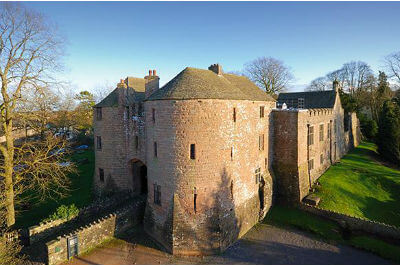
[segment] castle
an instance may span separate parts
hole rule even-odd
[[[277,101],[261,90],[246,77],[223,73],[221,65],[215,64],[206,69],[186,68],[160,89],[156,70],[151,70],[145,78],[128,77],[118,83],[117,88],[94,107],[95,167],[94,182],[97,193],[123,190],[138,194],[148,194],[144,222],[145,231],[171,253],[183,255],[209,254],[221,252],[244,234],[266,215],[275,196],[290,203],[298,203],[307,195],[313,184],[325,170],[347,152],[349,148],[358,144],[360,136],[358,120],[355,114],[345,114],[341,105],[336,83],[332,91],[293,93],[281,93]]]

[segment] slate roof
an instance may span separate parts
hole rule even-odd
[[[278,105],[286,104],[288,108],[292,107],[297,108],[298,106],[298,99],[303,97],[304,101],[304,109],[327,108],[333,108],[335,103],[336,96],[336,92],[333,90],[328,90],[326,91],[322,91],[302,92],[284,93],[280,93],[278,97]]]
[[[218,75],[212,71],[208,70],[187,67],[165,85],[150,96],[147,100],[169,100],[174,99],[178,100],[183,99],[224,99],[241,100],[264,101],[273,101],[275,100],[264,92],[248,79],[244,77],[231,74],[226,74]]]
[[[144,100],[145,98],[145,79],[142,78],[128,77],[124,80],[128,84],[128,88],[116,88],[100,102],[93,107],[114,107],[118,106],[118,90],[122,89],[122,90],[126,89],[127,90],[126,94],[128,95],[128,102],[139,102]]]

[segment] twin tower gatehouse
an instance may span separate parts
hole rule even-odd
[[[264,217],[271,205],[274,194],[291,203],[300,202],[308,193],[313,183],[329,166],[340,158],[350,147],[358,144],[359,127],[356,115],[344,113],[337,90],[325,91],[323,95],[318,92],[281,94],[276,101],[245,77],[223,73],[221,65],[213,64],[206,70],[187,67],[164,86],[159,89],[159,77],[154,69],[144,78],[127,77],[119,82],[116,89],[94,107],[94,125],[96,166],[94,181],[97,193],[127,191],[138,194],[148,194],[144,222],[145,231],[172,254],[188,255],[209,254],[221,252],[245,233]]]

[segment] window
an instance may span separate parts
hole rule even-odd
[[[312,158],[310,161],[309,159],[308,166],[310,171],[314,169],[314,161]]]
[[[100,168],[99,169],[99,178],[101,182],[104,182],[104,169]]]
[[[236,108],[233,108],[233,121],[236,122]]]
[[[322,124],[320,124],[319,129],[319,139],[320,141],[324,141],[324,125]]]
[[[102,149],[102,145],[101,136],[96,136],[96,145],[98,150],[101,150]]]
[[[308,144],[309,146],[314,144],[314,128],[313,126],[309,126],[308,129]]]
[[[256,169],[255,172],[255,179],[257,185],[258,183],[261,179],[261,169],[260,167]]]
[[[161,205],[161,186],[156,184],[155,182],[154,187],[154,203],[158,205]]]
[[[331,139],[331,126],[329,122],[327,125],[327,130],[328,134],[327,135],[328,139]]]
[[[260,135],[259,136],[259,150],[262,151],[264,150],[264,134]]]
[[[126,116],[129,121],[130,118],[130,111],[129,106],[126,106],[126,115],[128,116]]]
[[[298,108],[300,109],[304,108],[304,98],[298,98]]]
[[[194,189],[194,202],[193,200],[194,206],[193,204],[194,208],[194,211],[196,214],[197,210],[197,190],[195,186]]]
[[[233,161],[233,147],[231,147],[231,151],[230,155],[231,157],[231,161]]]
[[[320,156],[320,164],[323,165],[324,161],[324,157],[322,153]]]
[[[102,120],[102,108],[101,107],[97,107],[96,110],[96,116],[97,120]]]
[[[137,135],[135,137],[135,149],[138,150],[139,146],[139,139]]]
[[[230,189],[231,199],[233,199],[233,180],[231,180]]]
[[[260,106],[260,118],[264,118],[264,106]]]
[[[268,159],[266,156],[265,161],[265,168],[267,171],[268,167]]]
[[[144,113],[143,108],[143,104],[141,101],[138,105],[138,116],[143,116],[143,111]]]
[[[157,152],[157,142],[154,142],[154,157],[157,157],[158,153]]]
[[[195,144],[191,144],[190,147],[190,159],[195,159]]]
[[[152,120],[154,124],[155,122],[155,110],[153,107],[152,112]]]

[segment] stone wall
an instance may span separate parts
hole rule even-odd
[[[102,119],[98,121],[95,114],[94,116],[95,162],[94,185],[96,192],[109,191],[128,190],[138,194],[140,192],[133,179],[132,166],[133,161],[141,160],[145,165],[145,145],[144,118],[139,111],[139,102],[131,102],[126,99],[134,97],[128,94],[127,88],[118,88],[118,96],[119,100],[118,105],[111,107],[102,107]],[[96,140],[97,135],[101,137],[102,145],[101,150],[97,149]],[[100,181],[99,170],[100,168],[104,170],[104,181]]]
[[[342,227],[348,229],[353,232],[360,232],[374,235],[379,237],[400,240],[400,228],[382,223],[359,218],[328,210],[325,210],[317,207],[304,204],[299,204],[299,208],[312,214],[334,221],[338,223]]]
[[[152,109],[155,109],[155,122],[146,122],[146,141],[149,191],[145,217],[145,230],[170,252],[192,254],[219,251],[222,245],[230,245],[227,243],[213,244],[213,228],[207,224],[214,223],[221,228],[222,220],[216,218],[226,210],[230,212],[230,223],[240,223],[240,229],[232,238],[236,238],[244,233],[258,221],[260,212],[265,213],[270,206],[272,198],[272,179],[269,171],[269,122],[271,109],[275,106],[275,102],[263,102],[224,100],[164,100],[145,102],[146,121],[152,121]],[[259,189],[261,184],[256,178],[255,173],[257,168],[264,177],[262,191],[265,209],[260,209]],[[154,203],[154,185],[161,186],[161,206]],[[195,143],[195,159],[190,158],[190,145]],[[200,240],[205,243],[199,247],[191,246],[189,242],[196,242]],[[259,151],[259,140],[264,135],[264,147]],[[260,105],[265,107],[264,117],[260,119]],[[157,158],[154,154],[154,142],[157,142]],[[194,207],[194,197],[196,193],[196,211]],[[218,242],[225,238],[219,234]],[[189,229],[179,226],[180,222]],[[173,218],[179,215],[183,218]]]
[[[48,264],[51,265],[59,264],[68,260],[68,238],[77,237],[78,241],[78,255],[83,253],[88,250],[95,247],[100,244],[105,240],[121,234],[129,228],[141,222],[143,217],[143,207],[137,207],[134,205],[129,205],[129,206],[97,219],[96,220],[81,226],[57,238],[46,243],[48,258]]]
[[[273,164],[274,172],[277,177],[277,190],[279,198],[284,201],[290,203],[296,203],[300,201],[308,194],[311,187],[316,181],[332,164],[336,162],[349,150],[350,140],[349,133],[344,131],[344,112],[341,106],[339,96],[337,96],[335,106],[331,109],[277,109],[273,110],[273,126],[274,132],[273,141]],[[308,146],[308,131],[311,127],[313,131],[313,143]],[[356,116],[352,116],[353,123],[357,124],[358,121]],[[357,145],[358,141],[352,141],[352,144]],[[328,129],[330,128],[331,135],[329,138]]]

